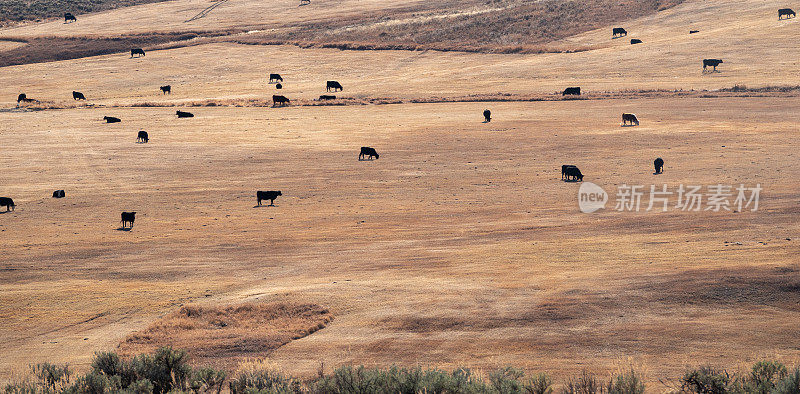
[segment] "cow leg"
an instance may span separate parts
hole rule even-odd
[[[261,199],[256,200],[258,201],[257,204],[259,206],[261,206]]]
[[[270,206],[274,206],[274,199],[272,199],[271,202]]]

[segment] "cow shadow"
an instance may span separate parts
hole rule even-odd
[[[1,214],[11,213],[15,211],[10,211],[2,210],[4,211],[0,211],[0,215]]]
[[[620,126],[623,127],[635,127],[639,125],[631,124],[624,124]]]
[[[662,172],[654,172],[653,175],[659,175],[663,174],[663,170]]]
[[[576,179],[563,179],[563,182],[572,183],[582,182],[580,180]]]
[[[125,227],[119,227],[115,230],[120,231],[130,232],[132,230],[132,226],[131,228]]]
[[[253,208],[257,208],[272,207],[277,207],[277,205],[271,204],[263,204],[261,205],[257,205],[253,206]]]

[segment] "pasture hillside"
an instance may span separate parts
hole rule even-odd
[[[58,21],[1,30],[0,38],[21,40],[41,44],[19,48],[10,53],[0,53],[0,66],[75,58],[101,54],[96,47],[108,47],[117,41],[137,37],[149,46],[164,42],[155,37],[148,41],[147,34],[161,35],[193,33],[216,37],[215,41],[226,40],[256,44],[292,44],[305,47],[311,46],[362,49],[431,49],[479,52],[531,52],[579,50],[584,48],[549,47],[550,42],[613,23],[647,15],[679,4],[681,0],[590,0],[586,1],[554,0],[531,2],[516,0],[446,0],[437,2],[406,0],[387,2],[369,1],[317,1],[302,7],[289,0],[270,2],[235,0],[210,3],[204,0],[175,0],[167,2],[82,16],[77,23],[65,24]],[[65,51],[60,49],[59,38],[81,48]],[[119,53],[127,47],[121,42],[114,47]]]
[[[459,103],[279,108],[192,108],[196,118],[176,120],[173,108],[105,108],[3,113],[2,194],[15,197],[16,211],[0,214],[4,281],[0,285],[0,351],[4,375],[37,361],[86,363],[94,350],[113,348],[127,336],[190,300],[290,302],[326,305],[336,317],[326,328],[274,350],[270,357],[287,371],[311,375],[321,363],[387,365],[395,363],[490,368],[510,364],[567,377],[585,366],[608,372],[629,358],[647,366],[648,379],[678,376],[686,364],[716,363],[727,366],[767,355],[789,361],[800,357],[796,347],[800,272],[797,262],[798,222],[797,98],[671,99],[514,103]],[[764,189],[759,212],[616,212],[611,201],[607,210],[591,215],[577,212],[577,184],[560,181],[559,166],[576,163],[588,178],[613,194],[621,184],[760,184]],[[255,190],[283,190],[274,207],[255,208]],[[121,211],[138,211],[133,231],[117,231]],[[639,128],[619,127],[621,112],[635,112],[643,122]],[[374,146],[381,155],[379,160],[358,162],[358,147]],[[661,155],[667,161],[664,175],[652,176],[652,159]],[[149,144],[135,144],[137,129],[150,132]],[[484,125],[481,110],[490,107],[496,119]],[[123,123],[108,125],[99,120],[106,115],[118,116]],[[67,190],[65,200],[49,197],[55,188]]]

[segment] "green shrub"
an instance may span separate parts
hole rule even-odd
[[[531,394],[551,394],[553,391],[552,387],[552,382],[548,375],[543,373],[541,373],[533,376],[527,381],[524,387],[524,392]]]
[[[226,376],[225,371],[219,371],[209,368],[203,368],[193,373],[190,386],[193,392],[198,393],[214,393],[218,394],[222,391]]]
[[[781,363],[773,361],[760,361],[753,365],[750,375],[746,380],[744,384],[745,391],[749,393],[768,394],[775,390],[778,383],[788,375],[787,368]]]
[[[645,390],[645,386],[640,376],[632,369],[630,371],[612,376],[608,386],[607,391],[610,394],[644,394]]]
[[[229,389],[232,394],[271,393],[287,393],[300,392],[299,387],[299,383],[285,376],[278,372],[264,369],[265,370],[252,370],[239,373],[233,380],[229,382]]]
[[[776,394],[800,394],[800,368],[795,368],[791,373],[777,384],[775,389],[773,392]]]
[[[703,394],[723,394],[732,391],[730,385],[735,381],[726,370],[718,370],[709,366],[705,366],[698,369],[687,372],[681,379],[681,391],[685,392]]]

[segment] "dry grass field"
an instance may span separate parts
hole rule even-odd
[[[492,368],[509,364],[562,378],[586,368],[601,374],[632,364],[646,372],[651,391],[663,391],[657,380],[677,377],[686,367],[707,363],[731,368],[767,357],[793,364],[800,362],[800,244],[800,200],[797,125],[800,120],[798,90],[727,93],[712,91],[737,85],[752,87],[800,85],[795,20],[777,22],[777,1],[688,0],[678,6],[623,23],[629,38],[610,40],[610,26],[550,42],[591,49],[577,53],[505,54],[423,51],[352,51],[214,42],[149,52],[141,59],[117,54],[1,68],[0,77],[0,195],[15,198],[16,210],[0,216],[0,381],[15,378],[33,361],[66,362],[84,368],[94,351],[111,350],[177,316],[187,304],[208,308],[237,304],[314,305],[336,317],[313,334],[264,348],[263,355],[289,373],[309,376],[319,367],[349,364]],[[619,185],[718,185],[762,186],[758,212],[618,212],[612,209]],[[100,35],[181,31],[184,18],[207,1],[177,0],[88,15],[77,24],[39,23],[0,31],[0,37],[78,36],[87,28]],[[251,24],[308,22],[362,9],[385,12],[422,3],[346,1],[299,7],[294,2],[258,3],[230,0],[190,29],[245,29]],[[578,183],[562,182],[559,167],[573,163],[612,196],[607,209],[591,214],[580,213],[577,202]],[[351,105],[311,106],[330,78],[342,82]],[[285,76],[282,92],[300,105],[271,109],[264,100],[278,91],[266,81],[270,71]],[[582,86],[587,100],[519,101],[532,96],[554,99],[565,86]],[[282,190],[273,207],[256,207],[255,190]],[[36,111],[16,107],[15,97],[22,92],[41,101]],[[719,73],[701,74],[701,58],[724,58]],[[359,146],[374,146],[382,156],[376,161],[357,161]],[[132,231],[119,231],[119,212],[138,212]],[[622,112],[636,112],[640,127],[619,127]],[[665,158],[665,173],[653,175],[653,158]],[[136,144],[136,131],[148,130],[150,143]],[[175,109],[193,111],[194,119],[176,119]],[[87,94],[86,103],[70,100],[73,89]],[[492,109],[493,122],[481,123],[484,108]],[[50,198],[54,189],[66,189],[66,199]],[[174,343],[189,342],[194,334],[175,335]],[[161,95],[159,85],[172,84],[173,95]],[[118,116],[122,123],[103,124],[103,116]],[[0,57],[15,48],[2,43]],[[472,101],[482,96],[506,101]],[[646,43],[628,45],[635,36]]]

